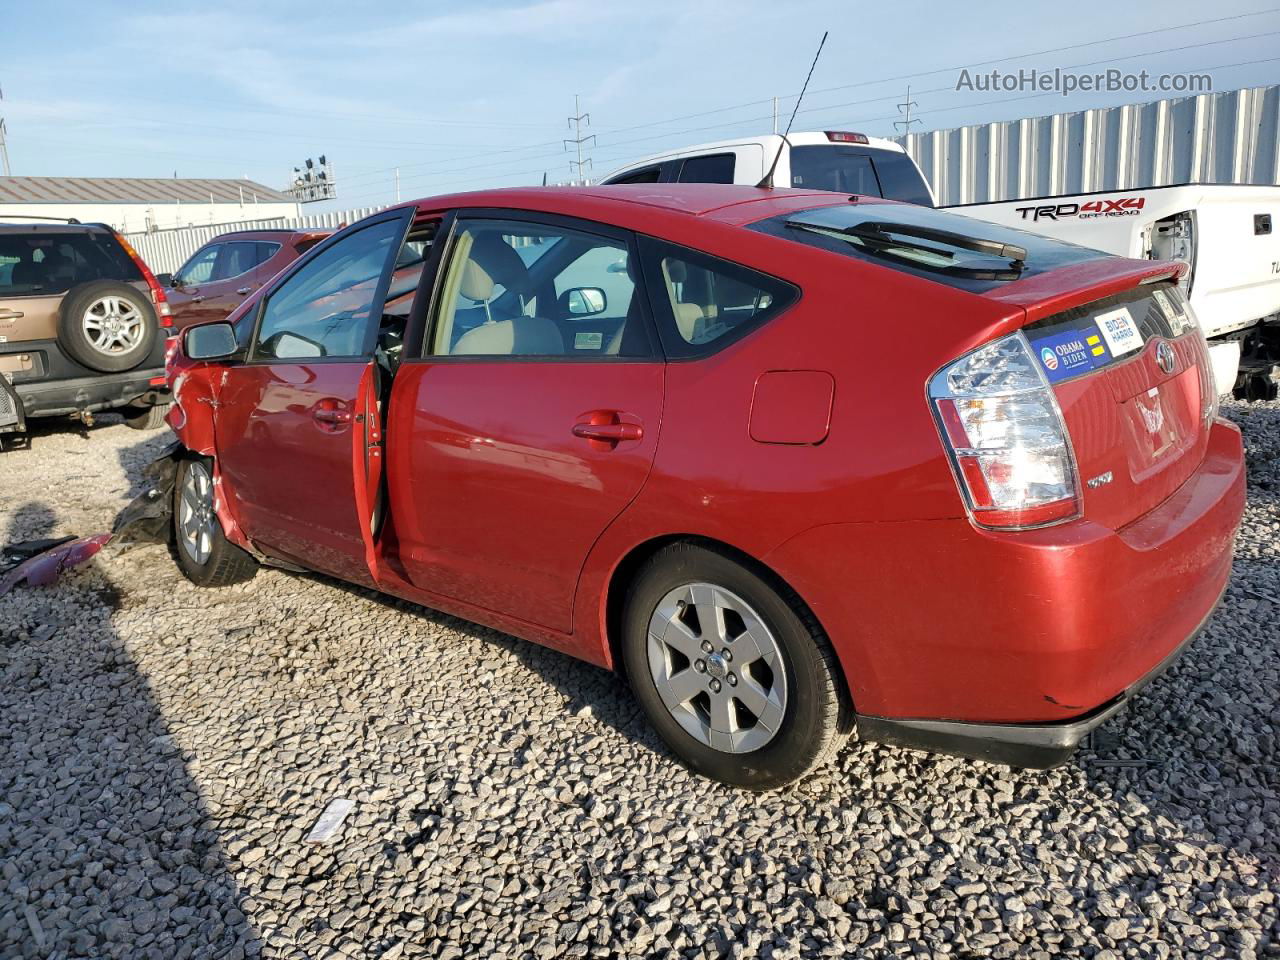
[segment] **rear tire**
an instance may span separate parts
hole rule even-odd
[[[773,789],[795,782],[834,756],[852,728],[853,713],[835,653],[813,615],[793,592],[762,568],[746,565],[724,551],[682,542],[660,550],[643,566],[631,586],[623,614],[623,659],[634,692],[658,733],[683,763],[696,772],[728,784],[753,790]]]
[[[157,429],[165,425],[165,418],[171,405],[166,403],[142,407],[130,406],[123,409],[126,425],[137,430],[150,430]]]
[[[174,544],[180,569],[191,582],[202,587],[223,587],[250,580],[256,573],[259,565],[253,556],[227,540],[213,508],[213,482],[212,461],[206,458],[191,458],[179,462],[174,485],[173,520]]]
[[[136,368],[149,357],[158,335],[157,317],[146,293],[124,282],[102,280],[87,282],[68,291],[61,303],[58,322],[58,343],[67,355],[89,369],[104,373],[124,372]]]

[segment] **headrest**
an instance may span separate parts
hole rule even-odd
[[[668,257],[663,259],[663,267],[667,275],[669,281],[673,283],[678,283],[686,281],[687,277],[687,264],[682,260]]]
[[[514,289],[523,292],[527,284],[527,268],[522,258],[499,234],[492,232],[485,232],[476,235],[470,252],[470,259],[481,266],[492,279],[493,283],[501,286],[508,290]]]
[[[463,269],[459,290],[462,295],[468,299],[479,302],[489,301],[493,295],[494,281],[487,271],[472,259],[468,259]]]

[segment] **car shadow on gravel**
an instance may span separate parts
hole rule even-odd
[[[0,957],[240,958],[258,942],[245,918],[238,886],[227,867],[217,831],[212,829],[200,792],[146,679],[112,625],[113,613],[128,614],[129,602],[96,559],[47,587],[19,587],[0,599],[0,873]],[[13,512],[3,543],[72,532],[57,529],[56,513],[42,502],[29,502]]]
[[[565,719],[588,714],[629,740],[665,755],[675,758],[654,731],[621,675],[561,652],[443,612],[318,573],[295,574],[401,612],[406,612],[507,653],[555,688],[564,699]],[[518,727],[518,718],[513,718],[513,733]]]

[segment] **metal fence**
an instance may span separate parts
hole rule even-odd
[[[126,233],[126,237],[156,274],[173,272],[204,244],[221,234],[238,230],[284,229],[333,229],[360,219],[385,208],[379,207],[362,207],[349,210],[321,214],[242,221],[167,229],[150,232]]]
[[[1125,189],[1192,182],[1280,184],[1280,86],[1270,86],[927,132],[896,138],[920,166],[941,205],[1020,199],[1058,194]]]

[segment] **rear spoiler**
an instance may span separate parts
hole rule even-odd
[[[1053,270],[983,293],[984,298],[1023,307],[1028,311],[1028,322],[1086,303],[1130,290],[1136,287],[1167,281],[1175,282],[1189,269],[1186,263],[1179,261],[1154,261],[1115,257],[1106,257]]]
[[[294,247],[300,254],[314,246],[331,235],[333,231],[326,230],[301,234],[294,241]]]

